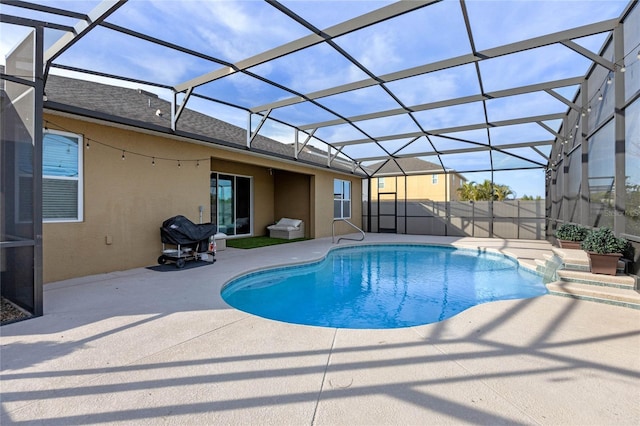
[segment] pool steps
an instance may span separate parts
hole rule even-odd
[[[572,250],[552,248],[553,254],[545,254],[543,260],[536,259],[536,270],[543,275],[545,283],[550,294],[560,296],[592,301],[635,309],[640,309],[640,294],[636,277],[624,274],[625,262],[619,262],[617,275],[613,276],[590,273],[589,259],[587,253],[581,250]]]

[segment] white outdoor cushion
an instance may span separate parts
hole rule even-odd
[[[298,227],[290,226],[284,226],[276,224],[276,225],[267,226],[269,230],[282,231],[295,231],[299,229]]]
[[[276,226],[281,227],[291,227],[295,229],[299,227],[302,221],[302,220],[286,218],[281,218],[276,225]],[[294,229],[289,229],[289,230],[293,230]]]

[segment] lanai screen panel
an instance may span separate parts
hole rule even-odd
[[[445,1],[241,1],[206,1],[4,2],[2,6],[3,37],[7,44],[19,39],[20,19],[31,19],[45,27],[47,72],[62,75],[78,70],[83,78],[154,90],[169,101],[175,96],[177,109],[184,106],[240,126],[251,122],[250,132],[264,119],[259,135],[287,144],[310,137],[310,145],[329,156],[337,154],[362,176],[374,176],[376,171],[366,165],[400,158],[425,156],[444,170],[475,171],[551,167],[548,148],[557,137],[568,137],[574,123],[563,127],[563,117],[572,112],[576,118],[585,106],[576,95],[591,66],[604,77],[616,67],[612,51],[600,56],[600,50],[631,4],[626,1],[489,2]],[[626,84],[638,84],[632,76]],[[180,129],[179,115],[173,124]],[[638,64],[629,62],[630,71]]]

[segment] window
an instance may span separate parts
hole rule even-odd
[[[215,173],[211,174],[210,190],[211,198],[211,222],[216,223],[219,231],[229,236],[248,235],[252,234],[252,200],[252,177]]]
[[[42,174],[42,208],[43,222],[71,222],[83,220],[83,188],[82,165],[82,135],[48,130],[43,135]]]
[[[438,184],[438,175],[436,174],[432,174],[432,184]]]
[[[385,185],[384,178],[378,178],[378,188],[380,189],[384,189]]]
[[[348,219],[351,217],[350,184],[352,182],[336,179],[334,181],[334,219]]]

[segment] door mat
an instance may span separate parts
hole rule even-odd
[[[146,269],[158,272],[177,272],[197,268],[214,264],[216,262],[198,260],[196,261],[186,261],[184,268],[177,268],[175,262],[168,262],[164,264],[146,267]]]

